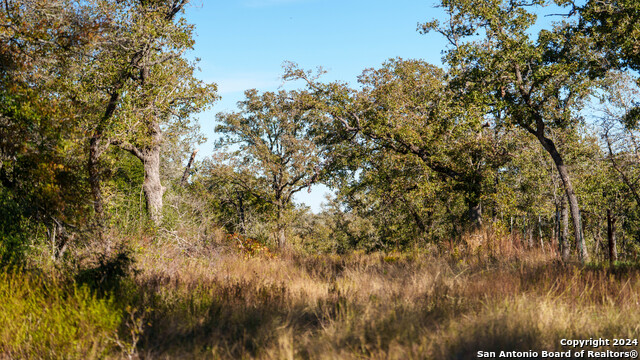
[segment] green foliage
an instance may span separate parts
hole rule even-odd
[[[637,130],[640,119],[640,108],[635,107],[633,108],[628,110],[626,114],[624,116],[622,120],[622,121],[627,128],[631,130]]]
[[[67,19],[48,15],[61,10],[54,4],[23,4],[9,1],[1,17],[4,23],[14,24],[1,30],[0,41],[3,47],[0,99],[0,195],[3,205],[3,218],[7,223],[0,232],[3,238],[3,247],[12,242],[17,255],[28,244],[36,240],[32,230],[44,224],[48,232],[77,228],[83,225],[88,207],[86,202],[87,190],[84,174],[84,155],[81,145],[82,131],[73,117],[71,101],[61,96],[62,84],[56,76],[63,77],[74,71],[65,67],[66,62],[76,58],[64,48],[59,48],[52,44],[69,38],[75,30],[64,23]],[[19,235],[19,231],[30,233],[30,237]],[[65,234],[57,238],[64,241]],[[17,48],[17,43],[23,43],[22,47]]]
[[[312,128],[322,115],[307,106],[308,93],[296,91],[267,92],[260,94],[254,89],[245,91],[246,100],[239,103],[240,112],[232,113],[221,113],[217,115],[220,125],[215,129],[223,135],[217,147],[228,147],[228,180],[235,185],[239,196],[245,192],[257,198],[270,208],[271,220],[275,224],[276,242],[279,246],[285,246],[285,235],[288,219],[292,212],[292,196],[318,181],[322,159],[327,149],[314,142]]]
[[[102,184],[103,195],[106,200],[106,216],[109,224],[123,231],[129,231],[133,232],[138,229],[142,229],[147,226],[148,212],[145,206],[144,195],[142,189],[144,178],[144,171],[143,166],[135,156],[127,152],[117,148],[113,148],[104,155],[103,167],[104,165],[104,175],[107,180]]]
[[[102,34],[107,42],[95,45],[93,56],[87,57],[83,76],[74,93],[87,109],[96,109],[85,118],[89,128],[99,130],[101,136],[108,138],[109,142],[129,150],[133,147],[140,151],[158,145],[153,135],[159,125],[169,130],[168,139],[179,139],[179,135],[190,130],[193,125],[191,115],[207,108],[216,98],[216,84],[207,84],[195,78],[196,64],[187,60],[182,54],[193,48],[193,26],[179,15],[185,3],[170,2],[154,3],[127,1],[112,3],[97,0],[89,4],[96,13],[96,18],[106,17]],[[110,109],[115,99],[117,107],[106,118],[105,109]]]
[[[17,203],[12,207],[16,224],[27,218],[32,225],[45,225],[49,240],[60,243],[52,248],[54,258],[62,254],[68,246],[94,229],[91,210],[92,204],[100,218],[97,224],[104,225],[104,207],[113,225],[134,227],[141,214],[157,215],[158,211],[152,206],[145,212],[139,200],[142,194],[148,198],[150,189],[161,189],[159,151],[167,152],[166,158],[179,163],[192,144],[184,145],[185,141],[200,141],[192,114],[202,111],[216,99],[216,86],[195,79],[196,63],[186,59],[182,54],[193,47],[193,28],[181,15],[186,2],[89,1],[79,2],[63,0],[49,1],[7,0],[0,18],[5,25],[0,31],[1,52],[0,91],[0,192]],[[134,155],[141,166],[136,166],[132,157],[110,149],[114,144]],[[143,178],[157,181],[157,186],[143,186]],[[102,191],[106,192],[106,206],[102,206]]]
[[[0,275],[0,301],[3,305],[0,309],[0,322],[4,325],[0,329],[0,353],[11,358],[84,359],[104,358],[117,350],[116,340],[122,319],[122,312],[115,307],[111,298],[97,299],[86,286],[67,285],[25,273],[2,273]]]
[[[259,181],[251,172],[241,169],[236,169],[230,164],[226,163],[227,155],[223,154],[217,154],[210,159],[206,159],[199,165],[200,169],[188,189],[188,193],[206,203],[201,205],[206,211],[212,222],[225,228],[228,233],[237,233],[267,241],[269,234],[262,231],[260,224],[269,222],[273,220],[273,205],[266,202],[264,198],[253,194],[257,190],[259,195],[265,193],[265,189]]]
[[[606,55],[607,61],[606,66],[616,68],[628,68],[638,71],[640,67],[640,52],[637,45],[637,40],[640,36],[640,5],[635,0],[601,1],[589,0],[577,8],[580,18],[578,30],[583,31],[594,39],[599,49]]]
[[[28,220],[22,214],[22,210],[15,199],[8,193],[0,192],[0,268],[16,266],[22,265],[27,254],[28,246],[30,240],[28,234],[31,233]]]
[[[333,148],[325,167],[328,174],[325,181],[338,190],[338,201],[346,205],[343,220],[335,223],[352,223],[357,219],[364,227],[359,226],[363,231],[348,230],[351,226],[342,226],[343,231],[353,244],[358,243],[369,249],[382,249],[388,246],[401,247],[426,241],[436,241],[462,233],[462,223],[476,225],[482,221],[481,204],[492,190],[490,185],[496,169],[508,162],[508,152],[515,144],[497,128],[491,128],[492,122],[486,115],[490,108],[481,100],[481,93],[466,94],[457,87],[455,75],[419,60],[390,59],[381,68],[366,70],[359,78],[361,90],[352,89],[338,82],[323,84],[315,77],[291,64],[287,68],[286,79],[306,79],[311,96],[310,105],[327,115],[318,124],[319,143]],[[374,230],[364,230],[368,226]]]

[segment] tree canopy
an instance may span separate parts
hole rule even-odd
[[[359,247],[371,250],[460,241],[467,234],[486,231],[506,232],[530,248],[548,239],[567,261],[573,246],[582,262],[601,252],[603,227],[613,234],[617,223],[623,239],[637,237],[639,226],[637,115],[637,4],[627,1],[554,2],[566,11],[541,24],[537,14],[550,1],[444,0],[437,3],[447,16],[418,25],[422,34],[436,33],[448,41],[441,68],[420,59],[391,58],[376,68],[364,69],[356,82],[323,81],[323,70],[315,73],[286,62],[284,72],[288,87],[303,84],[296,90],[267,91],[247,90],[237,110],[216,115],[217,150],[209,159],[197,160],[194,150],[203,138],[195,118],[218,99],[216,85],[198,80],[197,63],[185,55],[194,48],[194,27],[184,17],[188,1],[96,0],[79,2],[7,0],[1,15],[0,82],[0,196],[6,221],[5,244],[22,244],[24,229],[43,229],[55,258],[60,258],[73,240],[92,235],[102,236],[129,215],[161,232],[180,222],[181,213],[199,214],[202,223],[215,223],[228,231],[253,236],[281,248],[327,240],[331,246],[308,245],[316,249]],[[316,215],[294,201],[294,195],[322,182],[335,194],[322,212]],[[632,251],[634,244],[626,241],[616,246]]]

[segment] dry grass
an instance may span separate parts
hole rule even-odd
[[[123,325],[119,336],[125,344],[137,344],[136,348],[114,347],[109,356],[116,358],[185,359],[220,358],[303,359],[459,359],[476,358],[476,351],[547,350],[569,350],[559,345],[562,338],[637,338],[640,328],[640,272],[637,267],[584,266],[560,263],[551,248],[524,250],[518,240],[487,233],[467,237],[457,245],[445,244],[441,247],[404,253],[331,255],[304,255],[293,251],[274,258],[239,254],[231,244],[185,246],[183,241],[168,237],[154,239],[142,237],[135,245],[137,273],[115,290],[114,297],[123,310]]]
[[[640,324],[640,272],[633,268],[583,267],[577,264],[561,264],[550,249],[526,251],[510,238],[493,238],[490,242],[482,240],[472,246],[466,241],[454,250],[430,254],[371,254],[353,253],[347,256],[286,254],[274,259],[257,257],[247,259],[231,251],[202,252],[185,256],[163,243],[163,257],[150,243],[139,256],[140,273],[135,280],[146,297],[143,304],[151,309],[139,348],[139,354],[146,358],[314,358],[323,359],[378,358],[455,359],[474,358],[477,351],[524,350],[568,350],[559,344],[561,338],[636,338]]]

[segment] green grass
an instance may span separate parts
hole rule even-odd
[[[95,297],[87,287],[65,284],[50,278],[45,278],[21,272],[6,272],[0,274],[0,339],[0,353],[9,358],[24,359],[91,359],[102,358],[109,354],[115,353],[119,341],[118,333],[122,320],[122,312],[115,307],[112,298],[100,299]]]

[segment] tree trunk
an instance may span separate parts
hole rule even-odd
[[[150,218],[156,226],[162,222],[163,196],[166,188],[162,186],[160,176],[160,147],[157,145],[149,148],[143,151],[143,158],[144,176],[143,191],[145,196],[148,213]]]
[[[550,245],[550,249],[553,249],[553,246],[558,246],[558,250],[559,248],[559,221],[560,217],[559,208],[557,201],[556,200],[555,206],[556,210],[555,211],[555,215],[553,221],[552,236],[552,240]]]
[[[237,190],[236,191],[237,202],[236,205],[236,209],[238,216],[239,220],[238,231],[239,233],[244,235],[246,233],[245,218],[245,214],[244,203],[243,199],[244,195],[241,191]]]
[[[469,219],[473,228],[478,229],[482,227],[482,206],[480,202],[478,201],[474,201],[469,203]]]
[[[66,251],[70,242],[75,238],[75,235],[70,235],[66,230],[64,224],[53,217],[51,217],[51,225],[47,227],[51,249],[52,259],[54,261],[61,259]]]
[[[467,185],[465,197],[465,201],[468,207],[468,218],[472,229],[475,230],[480,229],[483,225],[483,218],[481,198],[482,196],[482,189],[481,185],[482,181],[482,177],[478,174],[474,174],[474,176],[470,176],[467,180]]]
[[[541,217],[542,216],[538,215],[538,234],[540,246],[543,251],[544,251],[543,235],[542,226]]]
[[[609,261],[611,265],[617,260],[617,251],[615,233],[615,224],[616,220],[612,213],[610,209],[607,209],[607,232],[609,252]]]
[[[562,260],[566,262],[569,260],[570,252],[570,245],[568,240],[569,232],[569,222],[568,209],[566,205],[565,199],[563,196],[560,204],[561,208],[561,222],[560,243],[560,251]]]
[[[200,149],[195,149],[192,153],[185,169],[183,175],[181,179],[181,186],[183,186],[183,187],[187,185],[187,181],[190,173],[190,169],[192,165],[199,150]]]
[[[277,247],[281,250],[285,248],[287,244],[286,233],[286,227],[284,223],[285,206],[282,198],[280,194],[276,194],[277,219],[276,220],[276,243]]]
[[[279,226],[277,236],[277,242],[278,248],[283,249],[286,247],[286,235],[284,226]]]
[[[581,216],[577,197],[571,182],[568,171],[559,152],[557,150],[552,140],[544,136],[542,132],[538,131],[536,135],[538,139],[547,152],[551,155],[563,183],[568,201],[575,232],[576,245],[579,259],[583,262],[588,261],[588,253],[587,251],[581,223]]]
[[[526,247],[528,243],[526,242],[527,240],[527,222],[526,215],[523,215],[522,220],[522,232],[521,245],[522,247]]]
[[[160,170],[160,158],[162,135],[159,124],[150,124],[150,138],[151,145],[139,147],[126,142],[114,142],[112,143],[131,153],[142,161],[144,173],[143,191],[145,196],[146,206],[149,216],[155,225],[160,225],[162,220],[163,196],[166,189],[161,183]]]
[[[99,159],[103,150],[100,149],[100,139],[98,135],[94,135],[90,140],[88,167],[89,179],[96,221],[99,235],[101,238],[103,223],[104,225],[104,208],[102,195],[100,185],[101,181],[100,176]]]

